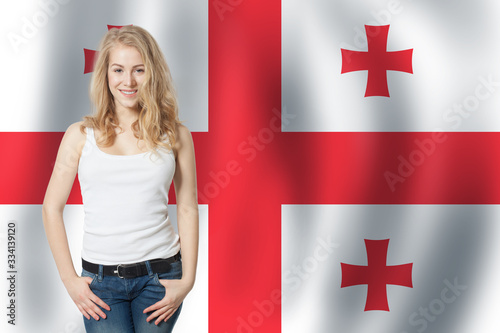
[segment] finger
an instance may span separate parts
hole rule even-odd
[[[155,322],[155,325],[157,325],[162,321],[164,321],[168,314],[168,317],[170,317],[169,313],[171,313],[171,309],[168,310],[160,316],[158,318]]]
[[[89,298],[83,303],[84,308],[95,320],[99,320],[100,318],[101,317],[105,319],[106,318],[106,314]]]
[[[94,302],[94,306],[93,304],[92,309],[96,314],[104,319],[106,318],[106,314],[98,307],[97,307]]]
[[[164,319],[165,315],[163,314],[159,316],[158,317],[155,322],[155,325],[157,325]]]
[[[160,316],[159,315],[155,322],[155,325],[157,325],[163,321],[163,318],[164,320],[167,312],[162,313]]]
[[[154,311],[162,307],[163,306],[162,301],[159,301],[154,304],[150,306],[143,311],[143,313],[145,313],[149,312]]]
[[[96,303],[92,298],[89,298],[89,302],[88,306],[99,316],[105,319],[106,317],[106,315],[102,310]],[[98,297],[93,294],[94,297],[97,301]],[[105,302],[100,301],[103,303]]]
[[[157,314],[157,312],[152,313],[151,316],[150,314],[146,320],[148,322],[149,322],[155,318],[156,318]]]
[[[87,284],[90,285],[92,283],[93,279],[94,278],[88,277],[82,277]]]
[[[93,293],[89,296],[89,297],[91,301],[105,309],[109,311],[110,311],[110,308],[108,304],[103,301],[97,296]]]
[[[90,315],[91,316],[97,321],[101,318],[97,315],[96,311],[94,311],[93,307],[95,307],[95,305],[96,304],[92,303],[94,306],[89,306],[88,304],[84,303],[83,302],[83,307]]]
[[[83,308],[81,305],[77,305],[77,306],[79,310],[83,315],[86,319],[90,320],[90,316],[88,314]]]
[[[91,316],[90,317],[91,317],[97,321],[101,318],[93,311],[90,308],[86,308],[87,313]],[[87,318],[89,319],[91,318]]]
[[[173,308],[169,315],[167,315],[167,318],[166,316],[164,320],[165,322],[168,321],[170,319],[177,309],[176,307],[174,310]]]
[[[164,309],[159,309],[154,312],[146,319],[148,322],[161,315],[166,310]]]
[[[157,325],[162,322],[165,317],[165,314],[163,314],[159,316],[155,321],[155,325]]]

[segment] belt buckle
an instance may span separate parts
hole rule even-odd
[[[119,264],[117,265],[117,269],[113,272],[116,273],[119,278],[124,279],[129,278],[136,277],[138,276],[137,274],[134,276],[129,276],[128,275],[126,269],[134,267],[136,272],[137,272],[139,264],[140,263],[136,263],[132,264]],[[121,276],[119,271],[120,267],[124,270],[121,272],[125,273],[123,274],[128,276],[123,276]]]
[[[120,270],[120,266],[122,267],[125,265],[121,264],[118,264],[117,267],[117,269],[113,272],[116,273],[119,278],[124,279],[124,277],[120,275],[119,268]]]

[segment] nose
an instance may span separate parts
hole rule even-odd
[[[135,84],[135,78],[133,74],[134,73],[128,73],[130,74],[126,75],[125,81],[125,85],[128,86],[134,86]]]

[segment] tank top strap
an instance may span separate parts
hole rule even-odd
[[[87,140],[88,140],[95,145],[96,143],[94,132],[94,129],[92,127],[88,127],[86,128],[87,130]]]

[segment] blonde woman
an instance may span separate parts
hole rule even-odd
[[[198,248],[198,213],[194,145],[189,130],[179,122],[176,97],[169,68],[156,41],[146,30],[137,26],[127,26],[120,29],[113,28],[103,37],[91,82],[90,96],[95,108],[95,113],[69,126],[62,139],[43,203],[43,220],[49,244],[62,281],[72,299],[83,316],[86,332],[171,332],[181,310],[184,299],[194,285]],[[70,254],[63,218],[63,211],[77,172],[79,178],[85,215],[84,222],[81,277],[75,270]],[[173,179],[176,194],[178,233],[173,229],[167,208],[168,192]]]

